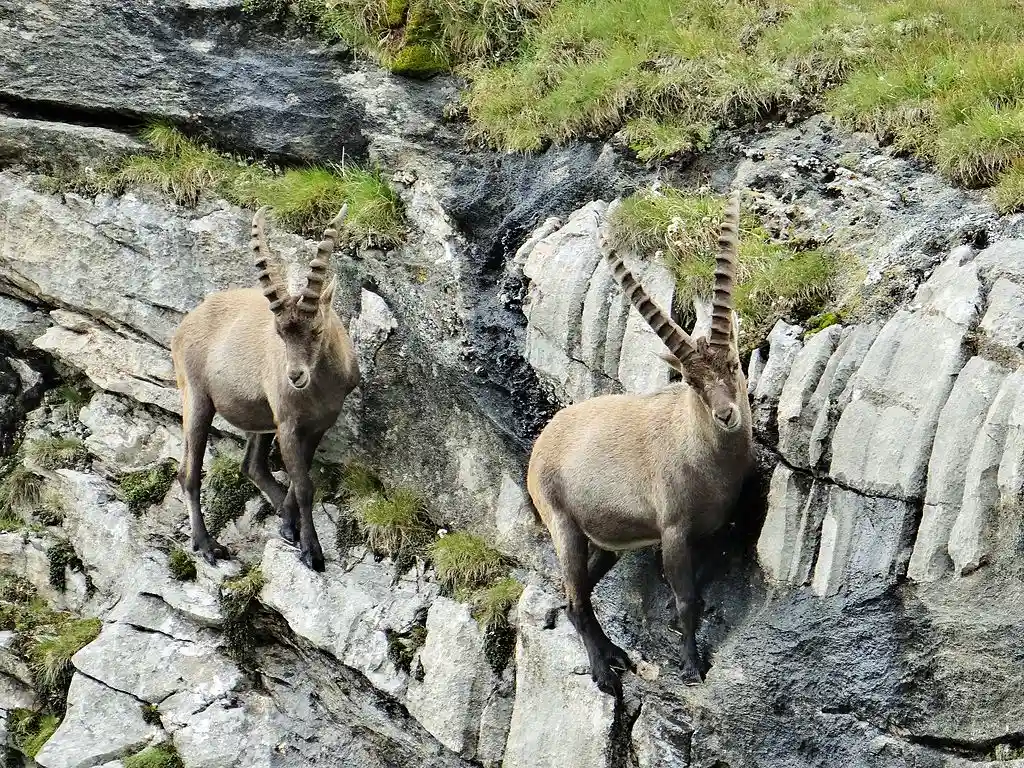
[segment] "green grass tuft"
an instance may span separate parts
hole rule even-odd
[[[1016,160],[1011,167],[1002,174],[994,190],[994,200],[997,210],[1003,214],[1024,211],[1024,158]]]
[[[368,547],[377,555],[394,559],[400,567],[406,567],[415,555],[421,553],[432,536],[432,528],[425,512],[422,496],[410,488],[397,488],[388,493],[374,493],[358,499],[352,503],[352,510]]]
[[[60,491],[51,487],[42,492],[40,501],[35,513],[37,519],[42,525],[51,526],[62,526],[67,510],[67,503]]]
[[[72,382],[65,382],[53,389],[51,394],[53,411],[66,422],[71,423],[78,421],[81,409],[89,403],[93,393],[86,385]]]
[[[57,716],[47,713],[39,713],[23,709],[15,709],[11,711],[9,729],[11,743],[16,749],[29,758],[34,759],[59,726],[61,721]]]
[[[181,547],[175,546],[170,552],[168,558],[168,568],[173,579],[180,581],[194,581],[197,576],[197,571],[194,559]]]
[[[229,522],[236,520],[244,514],[246,503],[258,494],[258,490],[242,472],[240,461],[235,456],[219,455],[213,459],[204,479],[203,488],[206,505],[206,523],[210,535],[216,537]]]
[[[741,225],[735,306],[740,318],[740,347],[743,354],[758,345],[779,318],[798,323],[827,309],[845,296],[859,278],[858,265],[850,258],[818,250],[795,250],[784,244],[773,241],[768,234],[752,217],[744,216]],[[673,188],[663,188],[657,191],[644,191],[626,198],[610,217],[612,237],[616,244],[641,256],[660,254],[676,278],[675,303],[680,316],[692,323],[693,318],[692,301],[697,298],[708,301],[712,290],[717,239],[725,202],[717,196],[686,193]]]
[[[21,464],[13,466],[0,483],[0,518],[10,521],[16,519],[20,520],[18,515],[19,511],[34,509],[39,505],[42,495],[42,482],[40,478]]]
[[[345,466],[342,475],[341,486],[347,498],[351,500],[367,497],[385,492],[383,484],[370,468],[358,462],[353,462]]]
[[[77,570],[84,573],[84,564],[75,551],[70,540],[61,538],[52,544],[48,551],[49,577],[50,584],[55,588],[63,592],[66,588],[66,569]]]
[[[49,436],[25,442],[24,447],[26,457],[45,469],[54,470],[61,468],[82,468],[88,460],[88,452],[80,438]]]
[[[473,615],[483,627],[502,626],[508,626],[507,613],[517,603],[523,592],[523,586],[519,581],[509,576],[500,579],[491,585],[474,593],[471,601]]]
[[[129,508],[135,515],[139,515],[151,506],[162,502],[177,477],[178,465],[174,459],[167,459],[151,469],[122,474],[118,480],[118,486],[125,501]]]
[[[185,768],[173,744],[164,743],[156,746],[147,748],[137,754],[124,758],[123,762],[124,768]]]
[[[346,202],[349,206],[345,229],[375,245],[391,245],[400,241],[404,231],[404,213],[398,196],[378,172],[345,165],[299,168],[279,172],[261,163],[249,163],[217,152],[186,137],[173,127],[154,124],[144,135],[154,153],[129,157],[112,177],[110,192],[134,186],[151,187],[174,196],[179,203],[193,205],[205,194],[219,195],[236,204],[255,208],[270,204],[274,218],[287,228],[317,237]]]
[[[73,671],[71,661],[74,654],[93,641],[99,635],[102,625],[99,619],[89,618],[75,618],[67,614],[54,614],[54,622],[34,628],[26,652],[32,670],[36,688],[50,707],[63,712]]]
[[[462,596],[475,589],[486,586],[507,572],[508,562],[503,555],[491,547],[481,538],[465,532],[454,532],[441,537],[432,544],[430,552],[441,585],[451,593]]]

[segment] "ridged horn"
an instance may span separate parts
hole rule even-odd
[[[653,301],[626,266],[615,250],[604,245],[602,250],[615,278],[623,292],[666,346],[673,357],[681,363],[685,362],[689,357],[696,353],[695,345],[687,333],[660,307]]]
[[[310,313],[316,311],[324,283],[327,277],[330,258],[336,246],[340,229],[347,215],[347,202],[324,230],[323,238],[318,245],[314,256],[309,265],[309,270],[306,287],[296,308]]]
[[[276,259],[270,252],[266,239],[264,229],[264,216],[270,206],[262,206],[255,214],[252,222],[251,235],[251,248],[254,258],[254,263],[258,271],[258,279],[263,292],[270,304],[270,309],[276,313],[281,309],[286,294],[277,267]]]
[[[733,292],[738,250],[740,202],[740,194],[737,190],[731,196],[727,205],[718,240],[709,345],[718,348],[730,348],[733,340],[732,328],[733,318]]]

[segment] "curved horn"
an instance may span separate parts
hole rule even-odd
[[[729,199],[719,234],[716,261],[712,315],[709,346],[729,349],[733,340],[732,328],[733,316],[733,293],[739,234],[740,192],[736,191]]]
[[[316,252],[309,265],[309,273],[307,279],[307,285],[297,305],[298,309],[307,312],[312,312],[316,311],[327,273],[330,258],[336,246],[340,229],[347,215],[347,202],[323,232],[323,238],[318,245]]]
[[[255,266],[259,270],[258,278],[264,294],[270,303],[270,309],[276,313],[282,308],[285,292],[277,268],[277,262],[268,247],[264,231],[264,215],[270,206],[263,206],[255,214],[252,222],[251,237],[251,249],[253,253]]]
[[[695,345],[687,333],[672,320],[669,315],[653,301],[626,266],[615,250],[610,248],[603,242],[604,255],[612,270],[613,275],[626,296],[637,309],[643,318],[661,339],[673,357],[681,363],[697,352]]]

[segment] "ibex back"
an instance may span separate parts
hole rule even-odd
[[[325,432],[335,423],[348,394],[358,383],[359,371],[348,333],[332,306],[336,277],[325,286],[330,258],[347,211],[346,205],[328,226],[310,264],[306,288],[300,296],[289,295],[282,278],[280,264],[269,251],[263,229],[264,206],[254,215],[251,242],[261,288],[228,290],[211,294],[183,319],[172,338],[172,356],[183,399],[184,455],[178,477],[189,503],[193,546],[210,564],[228,556],[227,550],[209,535],[200,508],[200,487],[203,458],[214,413],[248,434],[242,470],[267,497],[282,519],[280,533],[291,544],[299,543],[302,563],[317,571],[325,570],[322,550],[312,520],[313,488],[310,473],[312,458]],[[272,476],[267,459],[276,433],[289,481],[287,489]]]
[[[709,338],[693,339],[650,299],[613,250],[601,246],[621,288],[669,349],[663,357],[686,381],[647,396],[615,395],[597,397],[560,410],[542,432],[532,450],[528,474],[529,493],[555,544],[565,581],[569,617],[585,643],[593,678],[601,690],[618,696],[622,686],[614,669],[634,669],[627,653],[613,644],[598,623],[591,604],[591,590],[616,562],[617,551],[661,544],[665,574],[675,595],[675,627],[682,636],[685,681],[700,682],[695,640],[697,596],[694,581],[693,545],[696,538],[722,526],[753,464],[751,424],[746,381],[740,365],[732,309],[732,294],[738,234],[739,195],[730,200],[720,235]]]

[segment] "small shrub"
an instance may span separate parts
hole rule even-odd
[[[121,475],[118,481],[119,488],[129,508],[135,515],[139,515],[149,507],[162,502],[177,477],[178,465],[174,459],[167,459],[149,470],[142,470]]]
[[[62,713],[66,703],[67,691],[71,681],[72,671],[71,659],[74,654],[93,641],[99,635],[102,625],[99,619],[89,618],[75,618],[67,614],[53,614],[51,621],[33,629],[26,645],[26,655],[30,663],[37,690],[48,706]]]
[[[63,592],[66,588],[66,570],[70,569],[84,572],[84,564],[76,553],[69,539],[59,539],[48,549],[49,575],[50,584],[55,588]]]
[[[41,499],[42,487],[42,482],[40,478],[25,467],[19,464],[9,471],[0,483],[0,517],[10,520],[18,517],[17,513],[21,510],[33,509],[38,506]]]
[[[175,546],[170,552],[168,558],[168,567],[171,575],[175,580],[184,581],[194,581],[197,576],[197,571],[195,562],[191,556],[181,547]]]
[[[359,499],[353,503],[352,508],[367,546],[378,556],[392,558],[400,568],[407,567],[415,555],[421,551],[431,537],[431,527],[426,516],[421,495],[410,488],[397,488],[387,494],[375,493]]]
[[[203,491],[206,498],[206,522],[210,535],[216,537],[229,522],[236,520],[244,514],[246,503],[258,493],[257,489],[243,473],[239,459],[226,455],[218,455],[213,460],[203,482]]]
[[[239,577],[222,581],[220,592],[220,604],[224,619],[224,635],[227,647],[228,655],[243,667],[250,667],[254,662],[255,641],[253,627],[253,621],[257,597],[265,584],[265,578],[259,567],[247,567]]]
[[[172,743],[164,743],[153,747],[150,747],[132,756],[127,757],[123,761],[124,768],[183,768],[183,764]]]
[[[505,574],[508,568],[508,560],[500,553],[491,547],[481,538],[465,532],[455,532],[444,536],[433,543],[430,553],[442,587],[457,595],[462,595],[472,590],[488,585]]]
[[[24,446],[26,457],[45,469],[53,470],[61,468],[69,468],[82,467],[88,459],[88,453],[83,442],[79,438],[50,436],[33,440],[26,442]]]
[[[34,712],[23,709],[16,709],[11,711],[9,728],[11,742],[24,756],[34,759],[38,754],[60,725],[60,718],[52,714]]]

